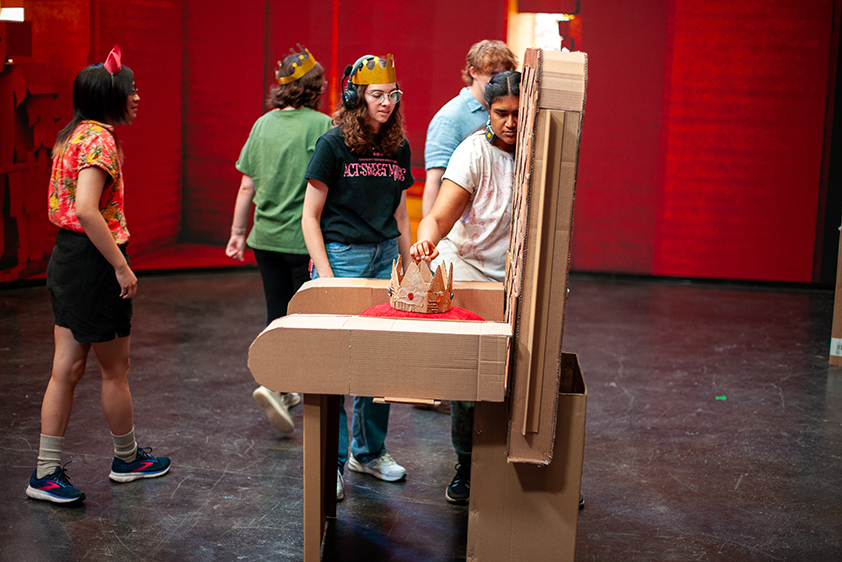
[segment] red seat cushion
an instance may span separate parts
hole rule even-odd
[[[362,316],[387,317],[396,318],[411,318],[435,320],[456,320],[483,321],[484,319],[478,315],[468,310],[457,307],[451,307],[450,310],[444,313],[422,313],[403,311],[391,307],[390,303],[387,302],[370,308],[359,314]]]

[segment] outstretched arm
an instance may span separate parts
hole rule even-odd
[[[416,261],[429,261],[438,256],[437,244],[450,230],[465,210],[470,199],[470,192],[448,179],[444,179],[440,191],[430,212],[420,223],[417,232],[417,242],[410,248],[410,256]]]

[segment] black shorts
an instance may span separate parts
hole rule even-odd
[[[131,335],[132,300],[119,297],[121,289],[112,266],[85,235],[62,229],[57,233],[55,245],[47,269],[47,284],[50,294],[56,325],[70,329],[77,341],[84,343],[100,343]],[[125,257],[126,250],[124,245],[119,246]]]

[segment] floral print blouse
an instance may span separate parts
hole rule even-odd
[[[62,228],[76,232],[85,233],[76,215],[75,202],[77,182],[80,171],[85,168],[95,166],[104,170],[109,175],[100,200],[100,211],[118,245],[128,242],[129,234],[123,212],[124,189],[120,158],[113,132],[113,127],[104,123],[86,120],[81,122],[74,131],[60,154],[54,155],[49,190],[49,218],[52,223]]]

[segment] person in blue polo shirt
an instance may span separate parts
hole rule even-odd
[[[483,95],[485,87],[493,75],[505,71],[515,71],[518,59],[504,42],[495,40],[484,40],[472,45],[466,56],[466,65],[462,72],[462,78],[466,85],[459,94],[444,105],[435,115],[428,126],[425,148],[425,159],[426,177],[422,203],[422,213],[425,217],[432,208],[439,191],[444,173],[451,156],[459,144],[471,133],[485,126],[489,116]]]

